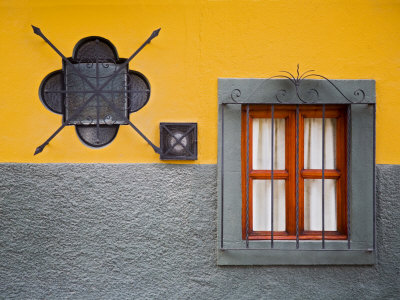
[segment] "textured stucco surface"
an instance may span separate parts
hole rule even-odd
[[[0,164],[0,298],[11,299],[124,299],[128,298],[155,299],[295,299],[394,299],[400,297],[400,166],[379,165],[377,169],[377,227],[378,263],[374,266],[262,267],[216,267],[216,228],[217,204],[216,165],[170,165],[152,164],[118,165],[76,164],[72,165],[52,164],[35,165],[25,164]]]

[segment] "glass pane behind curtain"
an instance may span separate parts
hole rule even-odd
[[[304,169],[322,169],[322,118],[304,118]],[[336,118],[325,118],[325,169],[336,169]]]
[[[271,180],[253,180],[253,231],[271,231]],[[274,180],[274,218],[273,231],[286,231],[285,208],[285,180]]]
[[[304,180],[304,230],[309,231],[322,231],[322,179],[310,179],[308,180]],[[337,231],[336,204],[336,179],[325,179],[324,182],[325,195],[324,204],[325,231]]]
[[[271,170],[271,125],[272,123],[270,118],[255,118],[253,121],[253,138],[252,142],[253,148],[253,170]],[[285,119],[274,119],[274,170],[285,170]]]

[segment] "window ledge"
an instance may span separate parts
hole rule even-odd
[[[221,266],[226,265],[373,265],[376,261],[375,251],[371,250],[303,250],[261,249],[226,249],[222,250],[218,250],[217,259],[217,264]]]

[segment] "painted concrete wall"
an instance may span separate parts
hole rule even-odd
[[[130,128],[123,126],[114,142],[106,148],[95,151],[80,144],[73,127],[68,127],[39,155],[34,157],[33,152],[61,123],[60,117],[46,110],[37,97],[40,81],[50,72],[61,68],[61,60],[48,45],[32,32],[31,23],[39,27],[66,56],[70,56],[75,43],[82,38],[91,35],[99,35],[109,39],[114,43],[121,57],[128,57],[158,27],[162,28],[159,36],[138,55],[130,66],[146,75],[152,87],[152,95],[147,106],[131,116],[131,120],[158,145],[160,121],[199,122],[199,159],[196,163],[217,163],[217,81],[218,77],[265,78],[275,75],[282,69],[295,73],[298,62],[303,71],[311,69],[332,79],[375,79],[377,92],[377,163],[400,164],[400,140],[392,137],[400,135],[398,116],[400,112],[400,86],[397,81],[400,76],[400,41],[398,37],[400,30],[400,2],[395,0],[369,1],[354,0],[236,1],[168,1],[160,0],[142,1],[78,0],[56,1],[51,0],[19,1],[2,0],[0,4],[0,64],[1,68],[0,135],[0,161],[41,163],[52,162],[108,162],[151,163],[160,162],[157,154]]]
[[[210,298],[248,299],[261,298],[365,299],[399,298],[399,285],[400,168],[398,116],[400,112],[400,39],[400,2],[395,0],[371,1],[324,0],[266,1],[166,1],[52,0],[20,1],[0,0],[0,187],[0,299],[49,299],[72,298],[106,299],[147,298],[163,299]],[[285,70],[293,72],[299,62],[302,71],[313,69],[331,79],[376,79],[377,103],[377,161],[379,165],[377,175],[378,264],[366,267],[216,267],[217,189],[216,183],[217,141],[217,79],[221,77],[266,78]],[[86,147],[78,140],[73,127],[66,127],[39,156],[33,156],[34,150],[61,124],[61,118],[45,109],[38,97],[39,84],[48,73],[61,68],[61,59],[37,36],[32,33],[31,24],[38,26],[66,56],[70,56],[76,42],[85,36],[100,35],[114,43],[121,57],[127,57],[158,27],[162,28],[159,36],[129,65],[146,75],[152,87],[152,94],[147,106],[130,118],[158,146],[159,122],[198,122],[199,160],[193,162],[163,162],[139,136],[126,126],[121,128],[115,141],[106,148],[95,150]]]
[[[399,263],[400,233],[400,166],[379,165],[377,171],[377,203],[378,263],[374,266],[252,267],[216,267],[217,194],[215,165],[170,165],[154,164],[118,165],[102,164],[50,165],[0,164],[0,198],[2,202],[0,225],[0,298],[5,299],[268,299],[396,299],[400,296]]]

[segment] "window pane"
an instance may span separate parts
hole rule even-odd
[[[257,118],[253,120],[253,139],[252,143],[253,147],[253,169],[258,170],[271,170],[271,119],[263,118]],[[283,170],[285,169],[285,119],[274,119],[274,170],[278,169]]]
[[[322,179],[311,179],[309,180],[304,180],[304,230],[309,231],[322,231]],[[324,201],[325,205],[325,231],[336,231],[337,229],[336,214],[337,216],[336,207],[336,179],[324,179],[325,193],[325,197]]]
[[[253,180],[253,231],[271,231],[271,180]],[[285,212],[285,180],[274,180],[274,231],[286,231]]]
[[[304,118],[304,165],[305,169],[322,169],[322,118]],[[325,169],[336,169],[336,118],[325,118]]]

